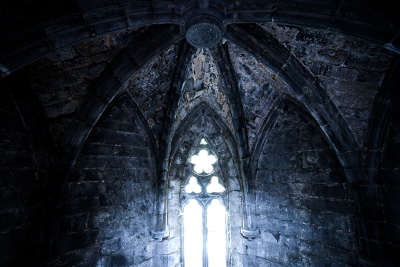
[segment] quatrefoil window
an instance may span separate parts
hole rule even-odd
[[[211,154],[211,156],[208,151],[204,149],[203,149],[198,152],[198,154],[194,154],[190,159],[190,163],[194,164],[194,171],[198,174],[211,174],[214,170],[213,164],[215,164],[217,160],[216,156]]]

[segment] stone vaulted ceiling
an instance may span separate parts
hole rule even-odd
[[[386,103],[385,90],[390,90],[400,51],[400,22],[399,9],[390,1],[287,1],[275,0],[227,1],[221,0],[199,1],[131,1],[119,0],[29,1],[3,1],[0,5],[1,32],[0,43],[0,76],[3,80],[16,75],[27,80],[43,112],[41,119],[49,135],[61,169],[68,173],[95,124],[115,99],[126,94],[136,105],[154,138],[160,162],[170,157],[170,146],[178,128],[192,110],[201,103],[206,103],[222,120],[238,144],[240,159],[247,160],[257,151],[256,146],[269,124],[275,124],[276,116],[286,105],[294,104],[315,120],[338,157],[351,184],[357,184],[366,178],[361,170],[370,156],[369,151],[379,149],[379,141],[373,141],[381,132],[377,128],[387,117],[375,113]],[[186,40],[185,35],[191,28],[205,21],[217,28],[222,36],[212,47],[192,47]],[[209,37],[199,29],[190,37],[204,42]]]
[[[362,145],[375,95],[400,48],[397,38],[399,22],[394,8],[373,2],[332,1],[328,3],[316,1],[184,1],[65,1],[50,5],[46,2],[24,1],[25,8],[20,8],[16,2],[6,1],[2,4],[2,31],[0,75],[4,77],[24,67],[34,90],[43,106],[51,135],[56,145],[60,142],[73,116],[85,97],[89,98],[88,91],[94,91],[96,79],[109,70],[114,71],[126,62],[118,62],[117,53],[130,53],[128,44],[153,39],[142,32],[148,31],[156,37],[161,30],[150,26],[156,24],[168,24],[177,25],[175,40],[167,40],[172,44],[164,47],[161,38],[153,47],[159,51],[139,64],[131,77],[123,77],[123,86],[135,100],[156,136],[160,133],[162,119],[165,115],[167,90],[171,83],[179,49],[178,40],[183,39],[185,22],[201,14],[208,14],[218,19],[223,25],[224,39],[235,74],[247,131],[249,144],[251,148],[263,121],[276,100],[282,96],[290,96],[304,103],[296,92],[292,92],[287,80],[281,78],[278,64],[285,66],[283,55],[274,62],[263,62],[256,45],[268,55],[267,49],[282,49],[318,86],[333,103],[338,115],[347,124],[356,143]],[[184,76],[185,86],[180,96],[177,120],[182,120],[196,102],[208,100],[209,104],[221,113],[227,125],[234,131],[231,112],[223,80],[209,51],[198,51],[191,64],[196,63],[200,52],[210,66],[201,71],[190,68],[193,77]],[[237,43],[235,23],[259,23],[239,30],[248,34],[244,43]],[[269,37],[274,43],[273,47],[260,42]],[[196,77],[200,75],[194,71],[203,72],[204,81]],[[147,48],[141,47],[143,54]]]

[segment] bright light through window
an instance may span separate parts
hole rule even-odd
[[[192,199],[187,204],[184,209],[184,255],[185,267],[203,267],[203,242],[202,219],[202,208],[197,201]]]
[[[207,236],[208,240],[207,244],[208,258],[208,267],[226,267],[226,227],[225,218],[226,214],[225,207],[221,205],[220,200],[214,199],[208,207],[207,210],[207,226],[208,234]]]
[[[198,154],[191,157],[190,162],[195,165],[194,167],[194,171],[199,174],[204,173],[209,174],[213,172],[214,168],[212,164],[216,163],[217,158],[213,155],[209,155],[208,151],[203,149],[201,150],[200,150]]]
[[[187,193],[200,193],[201,191],[201,187],[198,183],[197,179],[193,176],[191,178],[190,176],[189,182],[185,187],[186,194]]]
[[[210,149],[206,140],[202,138],[199,144],[204,147],[190,157],[189,162],[193,164],[193,168],[188,182],[182,189],[182,201],[189,199],[183,208],[183,259],[185,267],[226,267],[227,251],[226,210],[223,198],[224,198],[226,189],[222,181],[218,172],[214,174],[215,169],[213,165],[217,162],[217,157]]]
[[[223,187],[219,182],[219,180],[217,176],[213,176],[211,179],[210,183],[207,187],[206,189],[207,193],[221,193],[225,191],[224,185]]]

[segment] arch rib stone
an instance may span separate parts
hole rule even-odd
[[[69,178],[69,169],[65,174],[64,169],[58,169],[59,164],[55,163],[55,166],[52,166],[55,178],[57,174],[63,179],[62,184],[50,185],[48,191],[52,191],[50,198],[52,201],[47,208],[49,223],[48,227],[44,230],[47,236],[53,237],[41,249],[41,255],[40,259],[43,260],[36,265],[41,266],[53,266],[57,260],[59,251],[58,249],[59,241],[61,213],[61,207],[65,192],[68,176]],[[147,123],[139,108],[136,104],[131,96],[127,93],[124,93],[112,101],[107,107],[119,105],[124,108],[133,121],[137,123],[143,130],[149,144],[151,163],[156,167],[159,161],[156,149],[155,140],[150,128]],[[156,174],[156,168],[154,168],[154,177]]]
[[[251,192],[249,190],[248,185],[252,178],[248,140],[247,128],[239,89],[234,70],[231,62],[227,44],[219,45],[214,48],[210,49],[213,57],[217,64],[217,66],[223,81],[228,99],[231,112],[233,125],[235,130],[234,134],[239,146],[239,163],[241,187],[243,188],[242,197],[243,216],[242,235],[247,238],[256,238],[259,234],[258,230],[254,229],[253,224],[254,211],[253,210],[254,205],[253,204],[254,199]]]
[[[0,77],[5,76],[35,61],[60,48],[70,46],[92,37],[154,24],[174,24],[182,26],[192,17],[198,15],[204,11],[208,14],[220,19],[225,26],[234,23],[273,23],[312,28],[336,32],[355,37],[374,43],[400,54],[400,22],[395,9],[380,11],[367,7],[364,1],[348,3],[326,3],[326,1],[298,1],[295,5],[276,0],[263,3],[248,3],[244,6],[235,4],[226,8],[210,3],[207,9],[208,1],[197,1],[197,4],[190,6],[165,1],[159,5],[152,1],[123,1],[117,4],[76,13],[21,30],[15,33],[6,35],[0,39]]]
[[[177,110],[189,65],[193,56],[195,49],[184,40],[181,43],[178,56],[178,61],[175,68],[174,76],[167,94],[166,118],[163,122],[162,129],[162,134],[159,141],[160,147],[159,151],[160,163],[158,167],[157,176],[158,176],[156,188],[156,203],[155,224],[151,235],[154,239],[161,240],[169,236],[169,231],[167,219],[168,217],[168,200],[167,196],[168,186],[168,175],[171,163],[170,159],[171,155],[171,144],[174,133],[174,127],[176,120]]]
[[[182,39],[178,27],[171,25],[153,26],[141,34],[136,38],[123,50],[115,57],[102,73],[95,83],[93,90],[89,92],[77,110],[74,118],[66,132],[61,145],[67,157],[62,161],[67,163],[67,170],[71,167],[79,154],[82,147],[91,131],[98,120],[111,101],[119,94],[124,85],[129,79],[134,74],[153,57],[174,43]],[[143,47],[143,41],[149,44]]]
[[[353,136],[347,124],[341,116],[335,105],[330,99],[324,90],[317,85],[317,81],[288,50],[269,34],[264,31],[257,25],[233,25],[228,27],[225,36],[228,40],[234,43],[258,59],[284,81],[288,85],[292,92],[294,97],[304,105],[306,109],[318,123],[321,128],[327,137],[329,143],[336,153],[347,175],[350,184],[359,183],[364,177],[358,173],[362,164],[361,149],[355,141]]]
[[[328,97],[324,90],[318,86],[315,78],[309,73],[304,68],[298,60],[294,57],[271,36],[255,25],[247,26],[240,26],[237,25],[228,27],[225,37],[257,58],[283,80],[290,88],[294,96],[317,123],[323,132],[328,142],[335,152],[344,170],[347,179],[353,190],[354,198],[357,211],[359,218],[360,240],[363,245],[360,261],[368,260],[371,251],[373,250],[374,242],[382,240],[383,233],[378,226],[375,231],[369,231],[368,227],[371,223],[371,220],[378,225],[379,221],[371,213],[362,203],[376,203],[376,194],[372,194],[368,190],[364,190],[361,185],[366,183],[367,179],[367,174],[363,166],[363,158],[361,149],[355,141],[350,129],[341,116],[333,102]]]
[[[93,88],[87,95],[77,110],[68,128],[60,145],[58,157],[54,161],[53,167],[54,177],[58,177],[49,186],[49,190],[52,194],[51,198],[54,211],[52,214],[56,214],[53,226],[49,227],[49,231],[53,233],[49,235],[55,237],[44,250],[47,254],[42,258],[50,258],[56,256],[57,252],[57,241],[59,226],[60,210],[70,170],[74,164],[86,140],[105,110],[119,93],[129,78],[133,75],[153,57],[182,38],[178,27],[173,25],[163,25],[151,27],[143,32],[115,57],[102,73],[95,83]],[[142,45],[143,40],[147,42],[147,46]]]
[[[258,162],[261,153],[265,143],[268,139],[270,133],[280,116],[284,105],[282,97],[278,97],[275,101],[267,115],[258,133],[257,134],[255,143],[251,158],[252,166],[252,177],[256,177],[257,167],[256,162]],[[254,184],[250,185],[254,188]]]

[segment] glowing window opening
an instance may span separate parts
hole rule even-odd
[[[210,174],[214,171],[214,167],[212,165],[216,163],[217,159],[215,155],[209,155],[208,151],[204,149],[201,149],[198,154],[194,154],[190,159],[190,163],[194,164],[194,171],[199,174]]]
[[[185,192],[189,194],[192,193],[201,193],[201,187],[198,183],[198,179],[197,181],[196,177],[193,176],[189,178],[189,182],[188,183],[185,187]]]
[[[217,176],[213,176],[211,179],[210,183],[206,188],[207,193],[221,193],[225,191],[225,187],[222,185],[221,185]]]
[[[226,267],[226,224],[225,220],[226,216],[226,211],[224,205],[221,204],[219,200],[213,199],[207,209],[207,239],[208,267]]]
[[[208,148],[208,144],[205,138],[201,138],[197,152],[192,155],[189,160],[193,168],[193,173],[190,177],[186,185],[182,188],[183,200],[189,199],[183,208],[183,238],[183,262],[185,267],[226,267],[227,263],[227,212],[224,202],[221,197],[226,190],[221,179],[215,175],[211,176],[215,170],[215,164],[218,160],[214,153]]]
[[[192,198],[184,208],[184,261],[186,267],[203,267],[203,209],[201,205],[197,201]]]

